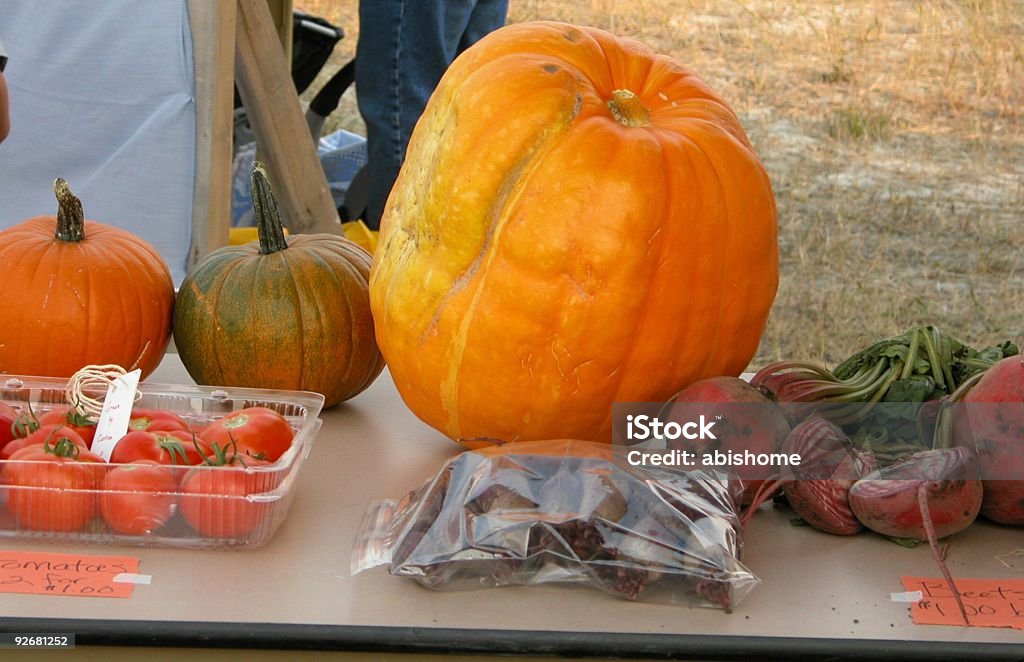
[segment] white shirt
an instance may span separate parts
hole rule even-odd
[[[196,156],[194,62],[186,1],[182,0],[146,0],[144,13],[139,13],[140,0],[106,0],[102,2],[41,2],[37,0],[0,0],[0,38],[14,62],[3,72],[12,97],[10,122],[16,128],[0,148],[0,229],[54,208],[53,179],[62,176],[82,201],[86,217],[130,230],[152,244],[168,262],[177,283],[184,277],[190,241]]]

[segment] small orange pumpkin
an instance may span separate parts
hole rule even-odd
[[[370,386],[385,365],[376,344],[368,294],[370,255],[355,243],[334,234],[296,234],[286,237],[264,168],[258,163],[252,173],[253,207],[259,240],[241,245],[230,245],[214,250],[201,260],[181,283],[175,304],[174,341],[182,363],[196,382],[202,384],[316,391],[324,395],[326,407],[351,398]]]
[[[769,179],[732,109],[692,71],[634,41],[621,40],[601,30],[550,22],[513,24],[495,31],[462,54],[445,74],[414,131],[402,169],[385,208],[371,280],[371,298],[380,346],[403,401],[423,420],[463,444],[559,438],[610,441],[612,403],[663,401],[691,382],[706,376],[739,374],[754,355],[775,295],[779,277],[776,208]]]
[[[168,265],[152,245],[129,231],[84,218],[81,203],[62,178],[53,184],[60,211],[54,216],[37,216],[0,232],[0,372],[60,377],[69,377],[87,364],[115,364],[129,370],[139,368],[145,378],[162,360],[170,337],[174,289]]]

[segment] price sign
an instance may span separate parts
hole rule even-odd
[[[143,582],[138,580],[139,559],[133,557],[86,555],[40,552],[0,551],[0,593],[16,593],[71,597],[96,597],[125,598],[130,597],[135,585]]]
[[[1024,579],[964,579],[956,578],[955,582],[963,600],[968,619],[967,625],[978,627],[999,627],[1024,629]],[[920,592],[920,599],[911,605],[911,613],[914,623],[921,624],[965,626],[952,592],[942,578],[902,577],[902,583],[908,592]]]

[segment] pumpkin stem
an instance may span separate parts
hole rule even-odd
[[[612,91],[612,99],[607,104],[612,114],[619,123],[628,127],[644,127],[650,125],[650,111],[632,91],[624,89]]]
[[[54,192],[58,202],[57,222],[55,235],[56,239],[71,242],[81,241],[85,239],[84,226],[84,216],[81,201],[71,191],[66,181],[61,178],[57,178],[54,183]]]
[[[277,204],[272,191],[266,171],[262,163],[257,161],[254,166],[251,176],[251,186],[254,216],[260,245],[260,254],[265,255],[288,248]]]

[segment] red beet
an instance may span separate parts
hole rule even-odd
[[[966,624],[967,616],[962,600],[938,546],[938,539],[954,534],[968,527],[978,515],[982,503],[983,490],[973,452],[962,447],[921,451],[869,474],[854,484],[849,492],[849,503],[855,515],[868,528],[886,536],[928,541],[934,557],[956,600]]]
[[[980,510],[983,490],[981,482],[978,478],[974,455],[969,449],[961,447],[921,451],[892,464],[872,472],[854,484],[850,490],[849,499],[852,510],[866,527],[881,534],[897,538],[928,540],[927,523],[918,506],[918,488],[924,488],[932,518],[931,523],[937,538],[943,538],[963,530],[973,522]]]
[[[802,461],[793,471],[793,479],[785,484],[784,491],[787,500],[794,512],[811,526],[825,532],[840,535],[850,535],[858,532],[864,527],[850,508],[848,492],[857,480],[876,468],[873,459],[856,449],[841,429],[819,416],[812,416],[796,426],[786,440],[782,451],[801,455]]]
[[[980,512],[987,518],[1002,524],[1024,526],[1024,359],[1018,355],[999,360],[972,385],[965,385],[965,392],[954,394],[952,445],[969,447],[977,455],[980,474],[984,482],[984,497]]]
[[[737,377],[721,376],[699,380],[678,393],[668,404],[664,420],[680,423],[697,420],[703,414],[706,420],[714,420],[714,439],[678,439],[670,444],[673,448],[690,451],[700,456],[717,451],[728,453],[749,451],[757,455],[779,453],[783,443],[790,431],[790,425],[782,410],[759,389]],[[778,465],[749,466],[730,466],[742,479],[744,488],[742,500],[743,505],[749,505],[764,482],[778,477]]]

